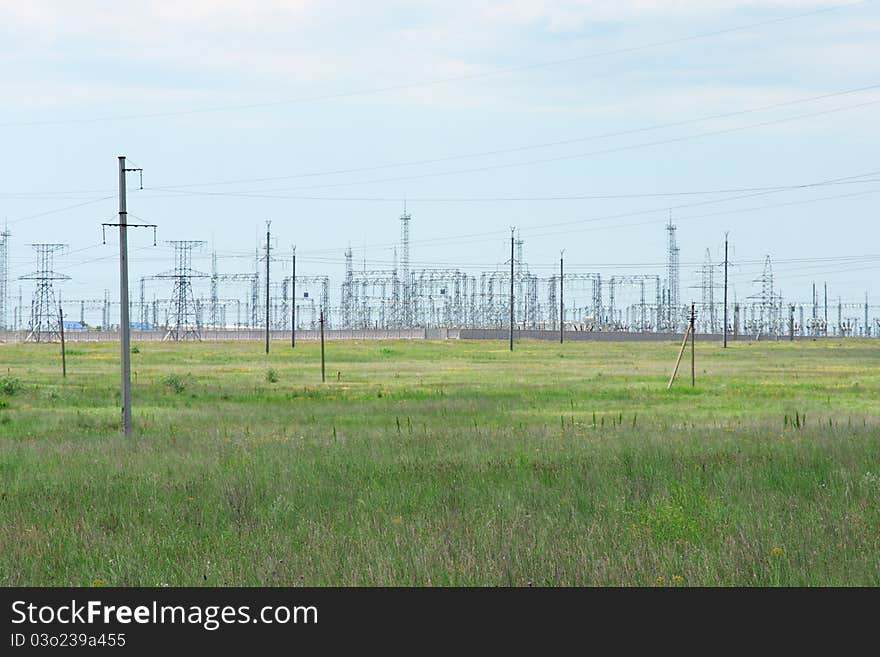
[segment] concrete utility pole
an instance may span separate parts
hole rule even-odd
[[[724,316],[723,325],[723,348],[727,348],[728,326],[728,238],[729,232],[725,232],[724,261],[724,269],[723,312]]]
[[[563,298],[564,282],[564,270],[563,266],[564,250],[560,251],[560,342],[562,345],[564,338],[564,302]]]
[[[292,250],[292,265],[291,288],[291,348],[295,348],[296,320],[296,289],[295,285],[296,281],[296,246],[294,244]]]
[[[827,335],[828,331],[828,305],[827,286],[827,282],[824,282],[824,334]]]
[[[59,324],[61,347],[62,373],[63,378],[66,378],[66,350],[65,345],[64,322],[63,310],[61,305],[60,294],[59,297],[59,304],[58,308],[59,312]]]
[[[126,172],[139,172],[141,176],[140,190],[142,187],[142,168],[126,168],[125,164],[126,156],[118,156],[119,217],[118,224],[106,223],[102,224],[102,230],[108,227],[119,227],[120,279],[120,341],[121,363],[121,429],[126,438],[132,434],[130,363],[130,334],[127,247],[127,235],[126,178]],[[154,236],[154,247],[156,242],[156,224],[137,224],[133,227],[144,228],[153,228]],[[105,302],[105,317],[103,323],[106,329],[109,324],[109,313]]]
[[[695,387],[695,305],[692,301],[691,307],[690,320],[691,348],[691,371],[692,387]]]
[[[269,354],[270,317],[270,229],[271,221],[267,221],[266,246],[265,298],[265,353]]]
[[[510,310],[509,343],[509,348],[512,353],[513,349],[514,321],[514,240],[514,228],[511,226],[511,240],[510,244],[511,248],[510,283]]]
[[[325,321],[324,318],[324,310],[322,305],[320,312],[320,329],[321,351],[321,370],[322,382],[326,382],[325,375],[325,349],[324,326]]]
[[[132,431],[131,408],[130,353],[130,325],[128,313],[128,282],[126,178],[125,156],[119,156],[119,247],[120,269],[120,285],[121,381],[122,389],[121,400],[122,406],[121,413],[122,430],[125,436],[130,436]]]

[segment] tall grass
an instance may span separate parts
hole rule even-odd
[[[133,356],[135,439],[118,436],[117,345],[78,345],[62,381],[52,345],[0,345],[0,369],[20,383],[11,395],[0,390],[0,583],[8,585],[567,585],[878,585],[880,575],[880,344],[856,340],[843,342],[735,344],[725,351],[697,342],[697,388],[682,380],[670,393],[664,389],[676,344],[522,342],[511,355],[500,342],[328,343],[328,383],[321,384],[318,346],[301,342],[294,351],[278,342],[267,357],[253,344],[142,344]]]

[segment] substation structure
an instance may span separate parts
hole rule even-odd
[[[344,251],[344,275],[336,288],[328,275],[274,275],[270,269],[288,261],[272,255],[267,286],[265,258],[257,248],[249,271],[221,271],[217,252],[212,253],[209,273],[193,268],[193,254],[207,245],[198,239],[169,241],[173,256],[170,269],[139,277],[131,290],[129,314],[134,330],[161,332],[163,340],[200,340],[205,329],[213,332],[266,329],[267,294],[270,330],[277,330],[316,329],[323,309],[326,328],[356,330],[465,329],[507,329],[511,320],[511,268],[513,279],[513,320],[516,329],[559,331],[561,321],[565,331],[680,333],[686,328],[691,300],[695,303],[697,332],[718,335],[724,330],[723,271],[707,249],[701,266],[694,273],[691,295],[682,295],[677,230],[671,219],[666,226],[666,259],[661,274],[589,272],[576,265],[569,271],[539,277],[529,266],[524,253],[524,241],[516,237],[502,246],[513,257],[484,272],[452,268],[413,268],[410,256],[411,214],[400,216],[400,240],[390,269],[356,269],[351,247]],[[728,333],[731,337],[880,336],[880,311],[868,302],[829,298],[827,285],[813,283],[808,299],[790,300],[775,286],[772,261],[767,255],[759,276],[751,281],[752,294],[738,300],[733,293],[728,298]],[[37,270],[18,279],[34,286],[29,300],[19,287],[17,305],[10,295],[8,271],[9,231],[0,232],[0,330],[15,332],[18,340],[53,341],[59,337],[59,307],[64,309],[65,331],[118,330],[119,305],[107,290],[84,299],[62,297],[55,287],[69,278],[53,269],[53,259],[66,245],[36,243]]]

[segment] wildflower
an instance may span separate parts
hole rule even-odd
[[[100,578],[94,578],[92,582],[92,586],[95,587],[100,587],[104,585],[106,583],[104,579]]]
[[[665,580],[665,578],[661,575],[656,578],[656,582],[659,584],[663,584]]]
[[[784,551],[782,547],[776,546],[774,546],[771,551],[771,554],[774,555],[779,556],[777,555],[782,555]]]
[[[673,575],[673,577],[672,578],[674,582],[679,582],[683,581],[683,577],[679,575]]]
[[[393,516],[391,520],[392,524],[401,524],[402,520],[403,519],[399,516]]]

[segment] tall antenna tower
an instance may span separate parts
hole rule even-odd
[[[412,306],[412,284],[410,272],[410,225],[411,215],[407,213],[404,206],[404,213],[400,216],[401,228],[401,261],[402,297],[403,312],[401,314],[403,326],[408,328],[412,326],[413,321]]]
[[[69,280],[68,276],[53,271],[53,254],[66,248],[66,244],[45,244],[31,244],[37,254],[37,270],[30,274],[19,277],[19,280],[36,280],[36,286],[33,297],[30,326],[26,341],[43,342],[57,340],[60,336],[60,327],[52,281]]]
[[[353,254],[350,245],[345,252],[345,279],[343,283],[342,296],[342,302],[343,326],[347,328],[353,328],[353,322],[354,318],[353,313],[354,298],[353,259]]]
[[[706,249],[704,262],[701,272],[701,289],[702,315],[705,326],[710,333],[714,333],[716,324],[715,319],[714,293],[714,267],[712,262],[710,250]]]
[[[206,245],[205,241],[181,240],[166,242],[174,247],[174,270],[157,275],[157,278],[174,280],[174,285],[167,333],[163,339],[177,341],[190,339],[201,340],[201,326],[193,293],[192,284],[192,278],[207,278],[209,275],[192,269],[192,249]]]
[[[8,244],[11,233],[5,229],[0,234],[0,330],[6,329],[9,325],[7,313],[8,303]]]
[[[215,249],[212,253],[212,265],[210,281],[210,292],[211,296],[210,307],[210,324],[212,329],[218,329],[220,321],[219,302],[219,280],[217,266],[217,254]]]
[[[667,320],[670,330],[676,330],[679,323],[680,300],[679,267],[679,260],[680,250],[677,245],[676,234],[676,226],[672,223],[671,214],[666,228],[668,237],[667,244]]]

